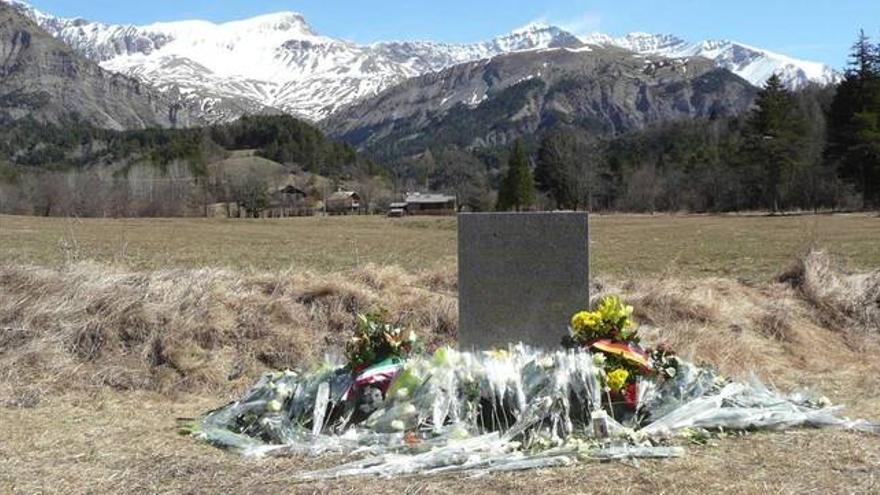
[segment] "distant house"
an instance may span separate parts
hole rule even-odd
[[[280,218],[296,216],[309,216],[313,211],[308,207],[307,200],[307,193],[291,184],[277,188],[270,193],[267,207],[261,216],[272,218]]]
[[[304,191],[292,185],[286,185],[276,190],[276,193],[284,198],[292,200],[304,200],[307,195]]]
[[[457,213],[456,197],[440,194],[430,194],[415,193],[407,195],[405,205],[406,214],[411,215],[453,215]]]
[[[234,218],[281,218],[313,215],[314,211],[310,204],[307,193],[291,184],[279,187],[269,188],[263,193],[256,192],[249,196],[238,201],[233,201],[211,205],[206,208],[206,214],[210,216]],[[252,210],[256,206],[256,211]]]
[[[345,214],[356,213],[361,210],[361,198],[355,191],[344,191],[340,190],[331,194],[326,200],[325,206],[328,213],[331,214]]]
[[[402,217],[406,215],[406,211],[407,203],[403,202],[397,202],[389,204],[388,217]]]

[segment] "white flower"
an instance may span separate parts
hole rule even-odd
[[[676,368],[672,367],[669,367],[665,369],[666,374],[670,377],[675,377],[677,372]]]
[[[390,425],[391,429],[395,431],[404,431],[405,429],[405,425],[403,421],[399,420],[395,420],[390,423]]]
[[[277,400],[272,400],[267,403],[267,410],[271,412],[278,412],[281,410],[282,406],[281,402]]]
[[[604,354],[600,353],[597,353],[593,355],[593,364],[598,367],[602,367],[604,366],[606,362],[606,358]]]
[[[409,342],[414,343],[417,341],[417,336],[415,332],[411,331],[409,332],[409,336],[408,338]]]
[[[290,388],[286,384],[282,383],[277,385],[276,390],[275,388],[277,398],[281,400],[288,398],[292,392]]]

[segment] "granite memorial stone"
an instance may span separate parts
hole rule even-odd
[[[558,347],[573,314],[589,306],[588,213],[555,212],[551,213],[519,213],[463,214],[459,216],[459,346],[462,350],[504,348],[509,344],[521,342],[535,347],[552,348]]]

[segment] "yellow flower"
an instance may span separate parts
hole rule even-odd
[[[595,329],[601,322],[601,316],[596,312],[583,311],[576,314],[572,317],[571,324],[572,328],[576,334],[594,333]]]
[[[509,352],[504,349],[496,349],[487,352],[487,355],[494,359],[499,360],[505,360],[509,358]]]
[[[631,318],[633,311],[633,307],[629,305],[624,305],[618,296],[607,296],[601,301],[597,309],[597,312],[602,320],[607,323],[617,327],[621,330],[633,326]]]
[[[608,387],[615,391],[619,391],[624,388],[629,377],[629,373],[626,369],[619,368],[607,374],[607,383]]]

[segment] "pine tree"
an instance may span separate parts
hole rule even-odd
[[[864,30],[860,30],[857,40],[852,47],[852,51],[850,55],[850,66],[848,73],[855,75],[861,80],[866,80],[872,77],[876,77],[878,69],[880,69],[880,61],[877,60],[877,48],[871,42],[869,37],[865,34]]]
[[[802,117],[799,113],[797,103],[792,94],[784,86],[780,77],[774,73],[759,92],[753,109],[748,120],[748,131],[749,155],[756,174],[760,174],[762,188],[764,192],[765,205],[775,211],[779,210],[784,199],[782,192],[785,183],[789,182],[801,156],[804,125]]]
[[[499,189],[498,203],[496,209],[500,211],[521,211],[527,209],[533,205],[535,200],[534,181],[522,141],[516,140],[509,161],[507,173],[503,179]]]
[[[538,189],[550,195],[560,208],[572,208],[572,203],[577,203],[577,199],[571,197],[569,186],[569,178],[566,173],[567,163],[573,158],[569,155],[573,148],[572,141],[574,137],[571,133],[557,132],[545,136],[539,148],[534,178]]]
[[[584,207],[591,209],[593,192],[601,162],[597,142],[591,142],[584,136],[570,130],[559,130],[550,133],[542,139],[536,160],[535,179],[538,190],[548,193],[554,200],[559,208],[577,210]]]
[[[843,82],[839,86],[830,110],[828,136],[829,146],[827,152],[829,161],[836,163],[841,176],[851,181],[862,195],[863,207],[868,208],[880,205],[880,46],[874,46],[862,31],[852,49],[850,65]]]

